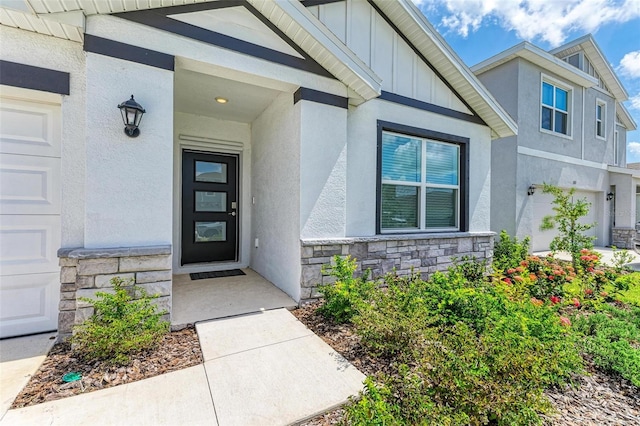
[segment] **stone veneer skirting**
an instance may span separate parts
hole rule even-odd
[[[58,323],[58,340],[62,341],[71,336],[73,325],[80,323],[93,314],[93,306],[78,299],[82,297],[94,298],[98,291],[108,292],[112,287],[110,283],[111,278],[118,277],[125,279],[134,279],[137,285],[143,288],[151,295],[159,295],[159,298],[154,300],[161,310],[168,310],[170,319],[172,302],[171,295],[172,291],[171,246],[158,246],[123,248],[93,249],[76,248],[59,250],[58,255],[61,268],[60,279],[61,284]]]
[[[437,271],[443,271],[452,265],[452,257],[472,256],[480,260],[492,261],[495,233],[491,232],[476,233],[416,234],[388,235],[381,235],[369,237],[326,239],[309,239],[301,241],[301,302],[309,301],[320,297],[317,288],[318,284],[327,284],[335,281],[334,277],[322,275],[322,266],[330,263],[333,255],[350,256],[358,260],[356,274],[360,275],[363,270],[370,269],[372,278],[380,277],[395,270],[398,275],[408,275],[412,271],[420,272],[426,277]]]
[[[613,228],[612,233],[612,240],[611,245],[623,249],[634,249],[634,241],[636,237],[636,228]]]

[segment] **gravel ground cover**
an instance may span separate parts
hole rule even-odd
[[[68,343],[57,344],[54,346],[41,366],[15,400],[10,408],[19,408],[128,383],[193,366],[203,362],[200,346],[194,326],[178,331],[168,333],[156,349],[140,353],[131,357],[131,361],[128,365],[118,367],[99,362],[87,363],[73,356]],[[61,378],[66,374],[72,372],[79,372],[83,375],[81,380],[65,383]]]

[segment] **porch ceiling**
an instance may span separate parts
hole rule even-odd
[[[176,70],[174,85],[174,105],[176,111],[191,114],[216,118],[226,120],[249,123],[255,120],[281,91],[276,90],[188,70]],[[229,99],[226,104],[217,103],[215,97]]]

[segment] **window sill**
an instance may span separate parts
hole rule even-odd
[[[568,135],[552,131],[543,128],[539,128],[540,132],[543,133],[555,136],[566,139],[571,140],[573,140],[573,137],[570,135]]]

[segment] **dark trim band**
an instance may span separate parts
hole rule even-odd
[[[459,232],[468,232],[469,224],[469,169],[470,164],[469,151],[468,147],[470,142],[469,138],[395,123],[377,120],[377,161],[376,165],[377,169],[376,188],[376,234],[381,234],[381,230],[382,168],[382,135],[383,131],[389,131],[427,139],[456,144],[460,147],[460,181],[459,188],[460,192],[459,205]],[[416,234],[429,232],[432,233],[437,233],[437,231],[425,230],[414,231]]]
[[[334,3],[346,1],[344,0],[301,0],[302,5],[306,7],[318,6],[321,5]]]
[[[84,43],[84,51],[98,54],[129,61],[171,71],[174,71],[175,57],[171,55],[139,47],[107,39],[95,36],[89,34],[85,34]]]
[[[70,73],[59,71],[12,62],[0,60],[0,84],[10,86],[48,92],[66,95],[70,95]]]
[[[442,75],[410,41],[386,15],[372,0],[367,0],[368,2],[374,9],[380,15],[417,55],[436,75],[454,94],[474,115],[478,115],[472,107],[467,102],[449,83]],[[483,122],[483,124],[487,124]]]
[[[473,123],[483,125],[487,125],[480,117],[451,109],[411,98],[389,92],[382,91],[379,99],[411,107],[422,110]]]
[[[144,10],[119,13],[112,15],[123,19],[182,36],[208,44],[227,49],[265,60],[316,74],[322,76],[334,79],[336,78],[312,58],[279,29],[245,0],[209,2],[182,6],[175,6]],[[200,27],[186,23],[170,17],[172,15],[239,6],[245,8],[298,53],[301,57],[295,56]]]
[[[305,100],[338,107],[346,109],[348,108],[348,98],[323,92],[308,88],[300,87],[294,94],[294,104],[302,100]]]

